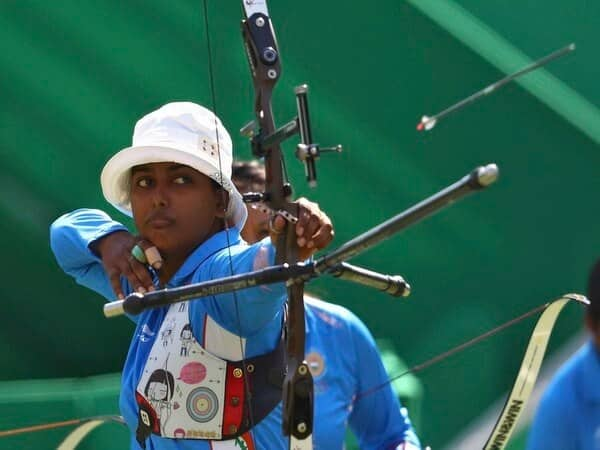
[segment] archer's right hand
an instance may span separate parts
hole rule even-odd
[[[133,247],[137,245],[144,249],[152,246],[152,244],[137,237],[127,231],[116,231],[100,238],[91,245],[91,249],[98,254],[102,261],[105,271],[109,278],[113,290],[119,299],[126,297],[122,291],[120,280],[121,276],[125,277],[136,292],[143,293],[155,290],[149,270],[147,265],[137,260],[132,254]]]

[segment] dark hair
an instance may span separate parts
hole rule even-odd
[[[209,177],[210,180],[213,188],[216,191],[222,190],[224,189],[222,185],[220,184],[215,180]]]
[[[169,401],[172,397],[174,389],[174,378],[172,374],[168,371],[164,369],[158,369],[153,372],[149,378],[144,391],[145,395],[148,396],[149,387],[152,382],[156,382],[163,383],[168,385],[167,398]]]
[[[180,337],[183,337],[183,332],[189,330],[190,332],[192,331],[190,323],[187,323],[182,329],[180,333]]]
[[[244,193],[251,191],[261,191],[264,187],[266,180],[264,166],[256,161],[234,161],[232,168],[232,180],[240,192]]]
[[[596,325],[600,325],[600,260],[598,260],[593,267],[589,275],[587,295],[590,302],[590,304],[587,308],[587,312],[588,314]]]

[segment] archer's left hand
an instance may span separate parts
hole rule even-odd
[[[299,259],[303,260],[307,259],[317,251],[322,249],[329,245],[334,236],[334,232],[331,220],[319,207],[316,203],[310,201],[305,198],[301,198],[296,201],[298,205],[298,222],[290,225],[295,227],[296,239],[299,249]],[[275,216],[272,220],[270,236],[273,243],[278,235],[283,232],[287,222],[282,216]]]

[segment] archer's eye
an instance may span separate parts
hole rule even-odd
[[[135,181],[135,185],[139,187],[146,188],[150,187],[152,184],[152,180],[148,177],[140,177]]]
[[[191,178],[186,176],[178,176],[172,181],[176,184],[187,184],[191,183]]]

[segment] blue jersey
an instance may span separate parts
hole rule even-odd
[[[527,450],[600,450],[600,354],[592,342],[588,342],[572,357],[561,368],[555,376],[546,390],[539,405],[528,439]]]
[[[419,449],[419,442],[413,430],[405,410],[401,408],[389,385],[365,396],[359,394],[385,382],[387,377],[373,339],[363,323],[346,309],[314,299],[306,299],[306,357],[315,381],[314,449],[319,450],[342,449],[347,425],[353,429],[363,449],[401,449],[403,443],[411,443]],[[285,291],[283,284],[275,284],[200,299],[189,303],[189,317],[194,336],[200,345],[206,346],[206,317],[243,342],[245,359],[264,354],[276,348],[281,335],[284,311]],[[90,244],[108,234],[126,228],[101,211],[82,209],[61,217],[51,226],[51,246],[61,267],[79,283],[113,301],[114,296],[109,280],[98,257],[89,248]],[[232,228],[216,234],[196,248],[165,287],[170,288],[213,279],[258,269],[274,263],[274,250],[268,239],[253,245],[247,245],[240,237],[238,229]],[[168,308],[159,308],[146,311],[132,318],[136,325],[123,371],[120,410],[132,432],[131,449],[140,449],[134,434],[138,423],[138,405],[135,398],[137,385],[164,320]],[[248,448],[276,450],[288,449],[288,441],[281,434],[281,402],[244,437]],[[147,440],[147,449],[194,450],[228,448],[222,442],[193,439],[173,439],[152,435]],[[132,293],[132,288],[124,277],[122,287],[124,294]]]

